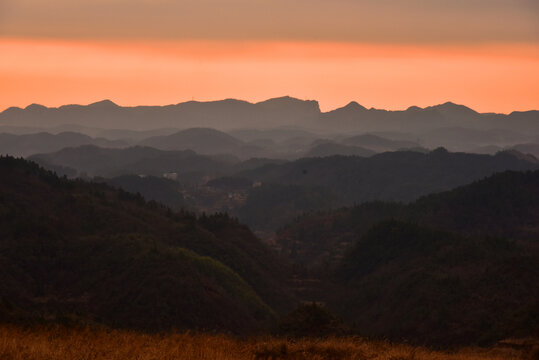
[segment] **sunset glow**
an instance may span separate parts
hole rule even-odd
[[[509,112],[515,110],[526,110],[539,107],[539,48],[533,44],[445,45],[399,45],[337,42],[281,41],[213,41],[208,40],[172,41],[108,41],[0,38],[0,109],[15,106],[24,107],[32,103],[54,106],[70,103],[85,104],[108,98],[122,105],[158,105],[176,103],[193,99],[202,101],[236,98],[254,102],[284,95],[318,100],[323,111],[334,109],[354,100],[367,107],[404,109],[412,105],[425,106],[451,101],[465,104],[481,112]]]

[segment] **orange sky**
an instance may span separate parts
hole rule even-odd
[[[172,40],[168,41],[55,39],[0,37],[0,110],[13,106],[26,106],[33,103],[55,106],[70,103],[85,104],[108,98],[121,105],[168,104],[191,100],[211,100],[234,98],[256,101],[284,95],[317,100],[325,112],[354,100],[367,107],[403,109],[411,105],[425,106],[451,101],[467,105],[479,111],[509,112],[513,110],[539,109],[539,47],[535,44],[500,44],[438,45],[374,44],[353,42],[309,41]]]

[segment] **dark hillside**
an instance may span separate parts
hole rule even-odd
[[[221,174],[237,161],[236,159],[225,159],[199,155],[190,150],[180,151],[167,151],[146,147],[131,147],[124,149],[112,149],[93,146],[81,146],[74,148],[65,148],[57,152],[45,154],[37,154],[29,158],[45,167],[58,166],[68,167],[77,170],[79,174],[84,173],[89,176],[97,176],[114,177],[122,175],[146,175],[161,176],[165,173],[176,172],[181,180],[188,180],[206,175],[212,175]]]
[[[337,258],[342,255],[347,246],[353,243],[373,225],[383,220],[400,219],[459,233],[463,235],[478,235],[501,236],[516,239],[520,241],[539,239],[539,170],[524,173],[511,171],[504,172],[453,190],[423,197],[408,205],[386,202],[373,202],[303,217],[291,223],[278,234],[279,242],[286,253],[294,252],[295,259],[306,265],[320,264],[332,258]]]
[[[536,159],[514,152],[502,152],[493,156],[461,153],[451,153],[441,148],[428,153],[408,151],[390,152],[375,155],[367,158],[354,156],[335,156],[323,158],[306,158],[282,164],[269,164],[256,169],[240,172],[237,176],[260,182],[266,186],[251,192],[244,208],[237,213],[241,220],[257,230],[259,224],[264,223],[274,231],[303,213],[329,209],[341,206],[349,206],[369,201],[391,201],[406,202],[413,201],[424,195],[445,191],[467,184],[498,172],[509,170],[525,171],[539,168],[539,164]],[[313,194],[313,202],[303,201],[301,206],[294,206],[293,197],[287,194],[291,186],[301,189],[297,194],[304,194],[315,188],[324,195],[325,202],[316,201],[317,196]],[[278,214],[281,219],[270,224],[266,220],[266,215],[258,211],[253,211],[254,207],[261,209],[271,209],[272,213]],[[285,208],[286,212],[280,212],[280,208]]]
[[[520,171],[538,169],[539,162],[525,159],[510,153],[499,153],[494,156],[462,153],[451,153],[441,148],[426,154],[406,151],[381,153],[367,158],[336,156],[324,158],[307,158],[279,165],[269,165],[241,173],[241,176],[265,183],[270,183],[321,186],[331,189],[340,194],[346,199],[348,204],[374,200],[412,201],[423,195],[448,190],[505,170],[515,170]]]
[[[395,340],[407,339],[414,342],[440,346],[471,344],[485,345],[508,337],[524,337],[539,333],[539,289],[536,285],[539,281],[539,253],[517,245],[514,241],[488,237],[467,238],[451,233],[424,228],[413,224],[391,221],[377,225],[367,232],[348,252],[337,269],[333,279],[335,286],[329,296],[330,307],[354,325],[361,333],[372,336],[383,336]]]
[[[138,193],[144,197],[148,201],[155,201],[177,210],[184,209],[188,209],[190,204],[181,193],[181,187],[179,182],[161,177],[147,176],[143,177],[136,175],[125,175],[108,179],[102,179],[96,178],[95,181],[102,181],[110,185],[124,190],[134,194]]]
[[[66,147],[73,147],[85,145],[93,145],[114,148],[126,147],[129,144],[124,141],[118,140],[113,141],[100,138],[92,138],[86,135],[74,132],[63,132],[56,134],[52,134],[45,132],[17,135],[16,134],[0,133],[0,154],[15,156],[27,156],[35,154],[58,151]]]
[[[199,328],[229,330],[239,332],[258,329],[268,324],[275,316],[272,309],[285,309],[290,300],[282,285],[284,267],[246,228],[226,216],[212,216],[199,219],[186,212],[175,213],[155,203],[147,203],[140,197],[101,184],[65,180],[39,168],[35,163],[9,158],[0,158],[0,231],[2,235],[0,245],[0,295],[2,299],[0,315],[10,321],[69,318],[101,322],[111,325],[152,330],[171,328]]]
[[[490,344],[503,338],[531,336],[539,334],[539,256],[539,170],[526,172],[507,171],[450,191],[427,196],[407,205],[395,203],[374,202],[302,217],[285,228],[278,234],[277,243],[296,266],[299,279],[318,279],[318,287],[306,293],[324,302],[360,334],[439,346]]]

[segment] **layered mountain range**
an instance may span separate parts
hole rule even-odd
[[[50,127],[67,124],[106,129],[127,128],[134,130],[148,130],[162,128],[171,128],[210,127],[223,130],[242,128],[267,128],[283,126],[293,126],[322,131],[421,131],[443,127],[465,127],[477,129],[524,129],[537,133],[539,129],[539,111],[516,111],[509,114],[479,113],[465,106],[449,102],[439,105],[422,108],[413,106],[405,110],[391,111],[372,108],[368,109],[355,102],[329,112],[322,112],[317,101],[296,99],[287,96],[254,103],[233,99],[205,102],[192,101],[164,106],[148,106],[122,107],[109,100],[105,100],[88,105],[65,105],[54,109],[33,103],[25,108],[11,107],[0,113],[0,125],[24,127]]]

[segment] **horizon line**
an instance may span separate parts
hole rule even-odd
[[[83,104],[77,103],[65,103],[61,105],[46,105],[37,102],[33,102],[24,107],[16,106],[9,106],[0,111],[1,114],[10,109],[18,109],[25,110],[31,106],[41,106],[50,109],[58,109],[69,106],[79,106],[86,107],[101,103],[109,102],[118,107],[123,108],[152,107],[158,107],[177,106],[190,103],[201,103],[199,104],[232,101],[242,102],[254,105],[260,104],[271,100],[288,99],[296,100],[304,102],[315,102],[318,106],[319,110],[321,114],[329,113],[336,110],[342,109],[353,104],[363,107],[367,110],[396,111],[406,111],[412,108],[418,108],[422,110],[429,108],[436,107],[448,104],[465,107],[479,114],[493,114],[508,115],[514,112],[523,112],[538,111],[538,109],[532,109],[520,110],[516,109],[509,112],[501,112],[491,111],[481,112],[474,109],[473,107],[448,100],[443,102],[422,107],[417,105],[411,105],[404,109],[400,108],[385,108],[367,107],[355,100],[348,101],[345,105],[324,111],[320,110],[320,101],[313,99],[305,99],[288,95],[272,97],[263,100],[255,101],[232,97],[204,100],[200,100],[194,99],[182,101],[175,103],[149,104],[135,104],[121,105],[117,102],[107,98]]]

